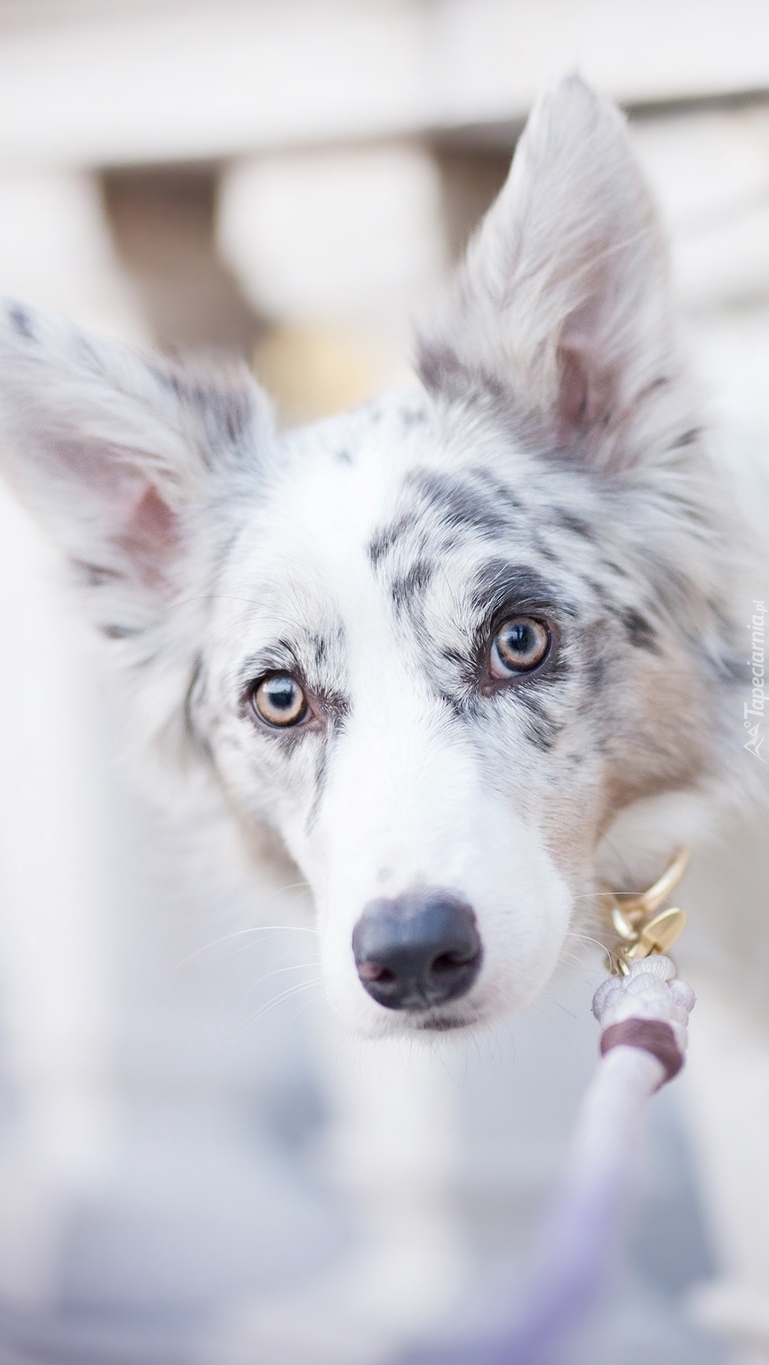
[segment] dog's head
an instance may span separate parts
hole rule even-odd
[[[596,845],[618,812],[643,799],[704,784],[723,758],[723,692],[738,675],[728,595],[728,549],[721,543],[695,406],[677,354],[669,317],[664,249],[618,113],[572,78],[539,104],[522,139],[508,183],[483,224],[420,354],[421,388],[279,439],[259,392],[246,372],[214,377],[89,340],[55,320],[9,305],[2,321],[0,407],[13,477],[75,563],[98,622],[132,669],[141,701],[166,746],[210,769],[240,821],[277,831],[313,889],[321,922],[329,994],[348,1020],[363,1031],[450,1028],[525,1005],[549,980],[575,918],[590,906]]]

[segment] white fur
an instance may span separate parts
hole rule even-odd
[[[664,247],[618,113],[572,78],[540,102],[521,143],[511,174],[421,347],[424,387],[278,440],[261,394],[247,374],[211,375],[88,340],[58,321],[9,304],[0,333],[0,414],[9,474],[78,567],[92,613],[127,667],[150,747],[190,785],[206,787],[252,843],[266,831],[287,849],[312,886],[321,922],[325,976],[331,1001],[353,1027],[371,1034],[476,1023],[530,1003],[553,973],[571,928],[596,922],[597,848],[618,815],[681,791],[700,804],[745,771],[739,704],[743,647],[736,520],[711,461],[671,321]],[[368,901],[421,886],[446,888],[473,906],[483,947],[483,964],[472,990],[450,1010],[400,1013],[375,1005],[355,975],[351,934]],[[471,675],[503,565],[546,586],[555,628],[551,674],[532,684],[486,691]],[[258,726],[244,699],[250,681],[275,668],[293,669],[318,696],[324,721],[289,744]],[[677,835],[663,823],[663,844]]]

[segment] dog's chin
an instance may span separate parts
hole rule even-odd
[[[411,1009],[389,1009],[375,1004],[368,997],[346,991],[341,999],[329,993],[328,998],[334,1012],[348,1031],[360,1038],[375,1040],[414,1038],[425,1040],[448,1034],[483,1033],[520,1014],[537,998],[557,966],[557,958],[544,980],[537,979],[530,989],[514,991],[502,982],[496,983],[496,988],[439,1006]]]
[[[487,1021],[479,1011],[470,1008],[464,1009],[443,1010],[433,1009],[408,1011],[382,1010],[374,1020],[370,1018],[364,1023],[359,1020],[346,1022],[357,1035],[373,1039],[394,1039],[418,1036],[424,1040],[441,1035],[466,1031]]]
[[[478,1023],[478,1016],[473,1013],[463,1014],[444,1014],[431,1012],[424,1016],[418,1016],[411,1024],[407,1031],[411,1032],[416,1031],[422,1034],[440,1034],[459,1031],[470,1028]]]

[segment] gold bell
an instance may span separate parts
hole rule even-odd
[[[666,954],[676,941],[685,927],[687,916],[684,910],[674,907],[661,909],[682,878],[690,862],[690,851],[683,847],[678,850],[661,876],[651,887],[639,895],[609,892],[613,902],[610,909],[610,920],[620,940],[607,956],[606,965],[613,974],[628,975],[632,962],[656,954]]]

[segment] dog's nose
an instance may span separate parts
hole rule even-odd
[[[415,1011],[456,999],[468,992],[476,977],[481,963],[481,945],[472,909],[450,893],[436,889],[413,891],[391,899],[377,899],[368,904],[353,933],[352,946],[358,974],[365,989],[380,1005],[391,1009]]]

